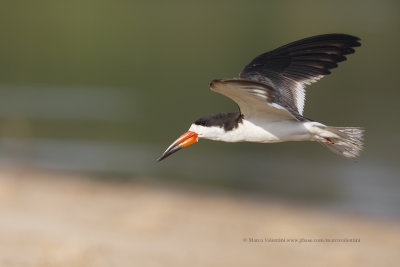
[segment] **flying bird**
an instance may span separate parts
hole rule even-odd
[[[303,116],[305,97],[305,86],[317,81],[326,75],[330,74],[330,70],[336,67],[338,63],[346,60],[346,55],[354,53],[354,47],[361,46],[359,37],[344,34],[323,34],[299,40],[260,55],[253,59],[240,73],[238,78],[213,80],[210,84],[210,89],[228,97],[237,103],[239,110],[235,112],[213,114],[202,117],[193,122],[188,131],[171,144],[158,160],[160,161],[179,150],[197,142],[201,138],[229,142],[249,142],[270,143],[290,141],[317,141],[334,152],[347,158],[353,159],[358,157],[363,147],[363,129],[358,127],[333,127],[314,121]]]

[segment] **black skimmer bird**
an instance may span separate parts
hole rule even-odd
[[[210,89],[230,98],[238,104],[239,110],[235,112],[214,114],[205,116],[198,119],[190,126],[189,130],[171,144],[158,160],[162,160],[175,152],[196,142],[201,138],[229,142],[250,142],[269,143],[291,141],[316,141],[322,144],[334,152],[347,158],[357,158],[363,147],[362,139],[363,129],[358,127],[331,127],[304,117],[303,113],[305,98],[305,86],[317,81],[326,75],[330,74],[330,69],[337,67],[337,63],[346,60],[346,55],[354,53],[354,47],[360,46],[359,38],[345,34],[325,34],[299,40],[260,55],[253,59],[240,73],[238,78],[213,80],[210,84]]]

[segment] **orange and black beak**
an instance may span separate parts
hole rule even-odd
[[[161,156],[157,161],[161,161],[162,160],[181,149],[197,142],[198,140],[198,134],[194,132],[190,131],[188,131],[178,138],[175,142],[170,145],[167,149]]]

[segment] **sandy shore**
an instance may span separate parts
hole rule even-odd
[[[0,266],[211,266],[399,266],[400,232],[399,223],[342,214],[333,214],[300,206],[251,199],[242,195],[211,193],[146,185],[135,183],[114,183],[90,179],[84,176],[37,171],[0,170]],[[341,242],[333,239],[355,238],[354,242]],[[320,242],[328,238],[333,242]],[[301,243],[292,239],[304,239]]]

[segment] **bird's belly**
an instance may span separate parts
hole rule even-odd
[[[243,120],[243,122],[235,129],[227,133],[221,137],[220,141],[233,142],[255,142],[268,143],[290,141],[298,141],[309,140],[313,137],[309,132],[304,126],[304,122],[289,120],[273,122],[253,121],[247,120]]]

